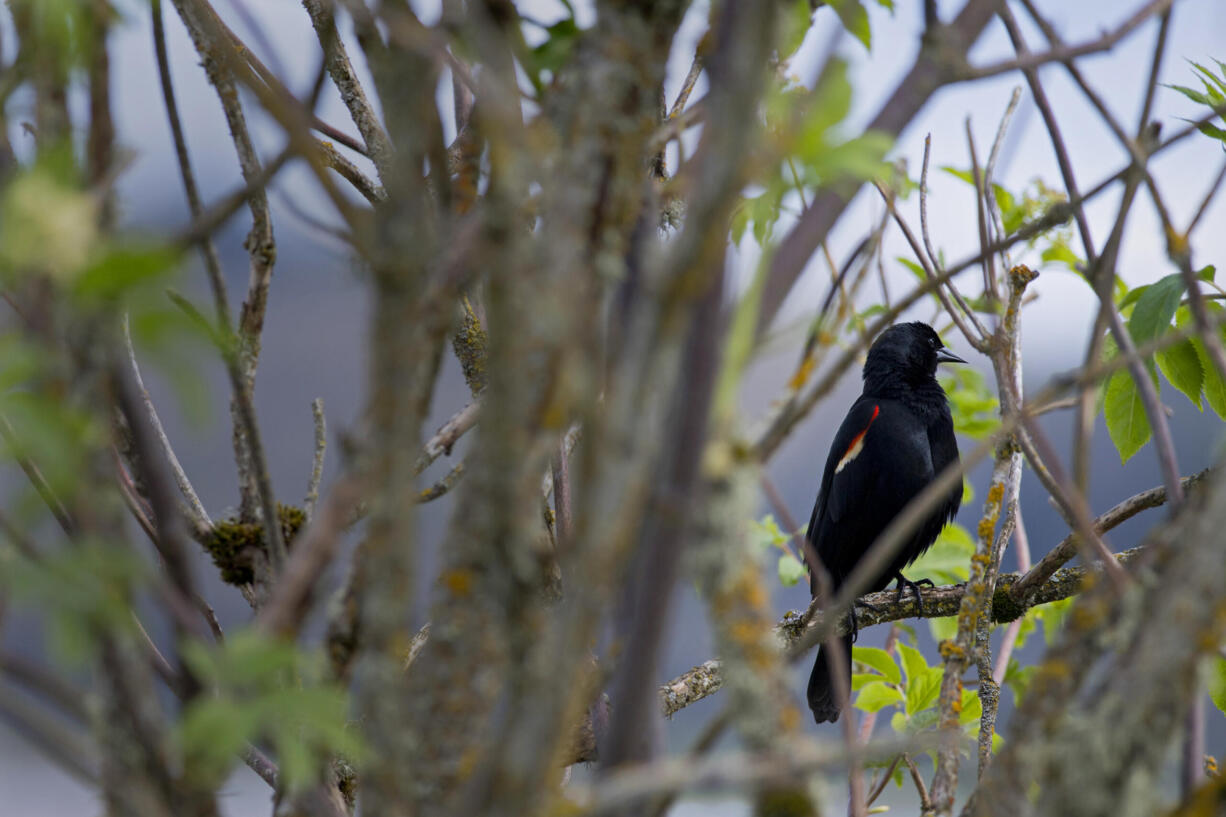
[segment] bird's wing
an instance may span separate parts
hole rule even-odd
[[[933,478],[934,471],[926,427],[910,410],[898,402],[862,397],[852,408],[834,438],[823,476],[821,491],[814,509],[806,539],[806,556],[812,564],[815,552],[837,585],[848,575],[871,544],[913,496]]]

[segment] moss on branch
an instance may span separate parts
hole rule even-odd
[[[223,581],[239,586],[252,583],[254,579],[254,562],[258,555],[266,558],[266,542],[262,525],[243,522],[237,519],[227,519],[216,522],[203,543],[219,570]],[[288,549],[296,535],[304,526],[306,519],[304,509],[295,506],[278,503],[278,516],[282,535]]]

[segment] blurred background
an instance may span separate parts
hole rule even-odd
[[[312,456],[311,400],[322,396],[330,425],[324,492],[340,465],[338,437],[359,424],[367,375],[367,287],[345,245],[322,226],[337,223],[306,171],[291,164],[273,183],[271,199],[278,250],[255,396],[278,497],[297,502],[305,490]],[[131,230],[155,236],[173,233],[188,221],[154,62],[149,5],[141,0],[116,0],[124,22],[110,43],[119,142],[130,161],[119,183],[120,218]],[[202,347],[195,364],[206,387],[196,396],[177,391],[151,362],[143,372],[177,452],[210,514],[220,516],[237,504],[226,383],[220,362]],[[868,122],[915,57],[922,28],[921,2],[900,0],[893,15],[871,2],[872,52],[850,37],[835,37],[840,27],[830,9],[819,9],[816,23],[789,70],[808,86],[830,46],[849,62],[854,93],[852,127]],[[1067,268],[1042,267],[1023,321],[1025,386],[1033,393],[1054,373],[1082,365],[1096,303],[1088,286]],[[941,90],[891,152],[918,175],[925,134],[932,133],[932,166],[970,167],[964,128],[968,117],[981,155],[985,155],[1019,74]],[[168,6],[166,19],[174,80],[203,196],[213,202],[240,186],[238,166],[217,101],[182,25]],[[305,11],[295,0],[213,0],[222,17],[298,94],[305,94],[318,68],[319,48]],[[79,815],[98,811],[94,795],[63,775],[5,726],[0,724],[0,815]],[[746,429],[762,417],[797,363],[805,327],[829,287],[829,272],[815,257],[781,313],[768,348],[746,377],[742,405]],[[850,373],[778,452],[768,469],[794,518],[807,521],[832,433],[859,390],[859,373]],[[1041,73],[1083,189],[1120,170],[1127,157],[1061,68],[1050,64]],[[1218,0],[1177,0],[1161,82],[1194,85],[1189,60],[1225,59],[1226,5]],[[1089,81],[1131,129],[1139,115],[1156,23],[1150,22],[1111,51],[1080,63]],[[1188,221],[1222,160],[1220,144],[1192,137],[1152,163],[1177,225]],[[1061,188],[1051,146],[1029,95],[1024,93],[996,175],[1007,189],[1020,190],[1036,177]],[[929,208],[934,242],[950,261],[973,255],[978,247],[972,190],[946,173],[932,172]],[[1091,506],[1096,513],[1161,482],[1152,445],[1123,465],[1100,422],[1095,436]],[[1224,425],[1163,383],[1181,470],[1186,475],[1210,465],[1220,448]],[[681,582],[668,630],[670,638],[660,683],[714,655],[699,601],[688,582]],[[1130,218],[1118,271],[1131,286],[1169,273],[1161,227],[1144,197]],[[1067,42],[1090,40],[1130,15],[1136,2],[1036,0]],[[1029,473],[1023,482],[1021,506],[1033,553],[1038,559],[1068,531]],[[883,205],[875,192],[861,192],[830,238],[829,251],[841,263],[880,219]],[[243,209],[217,237],[233,299],[246,287],[247,259],[242,243],[250,221]],[[1226,260],[1226,201],[1217,200],[1192,238],[1195,267]],[[202,553],[198,573],[224,628],[241,627],[250,610],[235,588],[222,584]],[[238,768],[221,803],[228,815],[267,814],[269,790],[244,767]],[[705,27],[707,2],[695,2],[672,57],[668,97],[674,97]],[[454,360],[447,358],[427,429],[431,431],[467,402],[468,390]],[[664,728],[670,749],[681,750],[721,705],[710,698],[679,712]],[[421,508],[424,583],[453,507],[447,496]],[[17,608],[4,631],[6,647],[41,656],[42,635],[37,615]],[[1153,116],[1170,133],[1200,112],[1175,91],[1159,88]],[[889,232],[884,253],[892,293],[904,294],[914,277],[890,258],[911,255],[900,235]],[[971,54],[976,64],[1009,58],[1013,53],[1002,27],[993,23]],[[1116,551],[1134,545],[1165,511],[1151,510],[1108,534]],[[1100,245],[1117,208],[1118,188],[1087,205],[1087,214]],[[10,137],[19,156],[30,154],[29,138],[20,130],[31,100],[17,94],[9,103]],[[278,131],[249,99],[247,109],[265,158],[280,150]],[[757,247],[747,238],[730,262],[729,274],[743,287],[757,261]],[[318,112],[323,120],[353,131],[340,99],[328,84]],[[807,587],[785,587],[772,579],[778,613],[808,604]],[[1043,423],[1062,452],[1072,437],[1069,412],[1046,415]],[[961,510],[960,522],[973,528],[988,475],[986,464],[969,475],[980,497]],[[516,4],[542,22],[560,18],[565,9],[553,0],[532,0]],[[1226,722],[1210,709],[1208,753],[1226,752]],[[678,813],[747,813],[737,802],[681,804]],[[181,290],[204,294],[204,274],[194,261],[182,270]],[[442,476],[463,453],[465,440],[421,477],[425,485]],[[947,343],[990,378],[990,365],[951,333]],[[914,195],[900,206],[910,223],[918,225],[918,200]],[[439,14],[437,2],[413,2],[427,23]],[[796,667],[794,693],[799,696],[810,668],[807,659]],[[859,643],[880,646],[886,627],[864,631]],[[1002,732],[1007,736],[1013,697],[1002,694]],[[575,2],[581,26],[595,23],[590,4]],[[439,107],[450,117],[450,85],[444,76]],[[930,320],[934,311],[927,300],[907,317]],[[1019,658],[1033,661],[1043,646],[1033,638]],[[1039,31],[1025,27],[1032,51],[1044,46]],[[916,627],[924,651],[933,654],[927,626]],[[860,306],[879,300],[879,290],[865,286]],[[940,11],[947,20],[962,4],[945,1]],[[832,781],[831,806],[841,808],[838,781]],[[429,589],[423,584],[415,597],[423,608]],[[1015,569],[1011,553],[1001,570]],[[4,487],[20,474],[4,473]]]

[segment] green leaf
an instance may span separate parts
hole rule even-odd
[[[896,644],[908,685],[916,679],[925,675],[929,668],[927,663],[920,651],[901,642]]]
[[[933,706],[938,700],[943,673],[942,667],[933,667],[926,670],[923,674],[908,682],[906,690],[906,710],[908,714],[913,716],[926,710]]]
[[[1180,93],[1189,99],[1203,105],[1214,107],[1216,104],[1212,97],[1206,94],[1184,86],[1176,85],[1167,85],[1165,86]]]
[[[963,170],[949,166],[942,166],[941,170],[965,182],[973,187],[975,186],[974,176],[972,172],[968,170]]]
[[[812,24],[813,8],[808,0],[793,0],[791,7],[783,20],[783,32],[779,39],[778,53],[781,61],[789,58],[800,48]]]
[[[767,514],[760,520],[749,520],[750,539],[752,546],[757,549],[764,550],[774,547],[784,549],[789,537],[781,530],[772,514]]]
[[[1169,382],[1191,400],[1203,412],[1201,394],[1205,379],[1203,367],[1198,356],[1196,348],[1190,340],[1185,340],[1155,353],[1158,367]]]
[[[555,73],[566,64],[572,54],[580,32],[573,17],[566,17],[547,27],[548,38],[532,50],[533,66],[537,73],[546,70]]]
[[[874,669],[894,684],[901,684],[902,676],[898,666],[893,657],[883,649],[869,647],[853,646],[852,660]]]
[[[777,570],[780,581],[786,586],[794,586],[807,578],[807,572],[803,564],[794,556],[790,553],[784,553],[778,558]]]
[[[978,721],[982,714],[982,703],[976,691],[969,689],[963,689],[961,699],[961,708],[959,714],[959,724],[964,726]]]
[[[1015,706],[1020,705],[1022,699],[1029,687],[1030,683],[1038,668],[1034,666],[1022,666],[1016,659],[1011,657],[1007,666],[1004,682],[1012,691],[1014,695]]]
[[[1206,282],[1210,282],[1214,281],[1216,269],[1214,265],[1207,265],[1196,272],[1196,277],[1200,280]]]
[[[945,526],[932,546],[907,570],[913,580],[928,578],[939,584],[962,582],[967,579],[970,559],[974,551],[974,542],[966,529],[956,523]]]
[[[928,623],[931,635],[938,642],[954,638],[957,631],[957,620],[956,616],[943,616],[945,617],[929,618]]]
[[[137,246],[118,246],[109,250],[100,258],[85,269],[73,282],[73,293],[81,299],[111,300],[143,284],[156,281],[173,268],[179,257],[177,249],[160,246],[141,247]]]
[[[1226,143],[1226,130],[1213,125],[1209,123],[1199,123],[1197,128],[1202,134],[1214,139]]]
[[[1220,104],[1222,101],[1226,101],[1226,84],[1211,71],[1200,64],[1193,61],[1191,63],[1194,69],[1200,76],[1202,83],[1208,94]]]
[[[1083,260],[1075,254],[1066,241],[1056,240],[1041,252],[1040,257],[1043,262],[1064,264],[1071,271],[1078,272]]]
[[[1220,419],[1226,420],[1226,383],[1209,358],[1208,353],[1202,342],[1199,338],[1193,338],[1192,343],[1202,367],[1204,375],[1204,395],[1207,402]]]
[[[1210,674],[1208,684],[1208,690],[1212,700],[1219,710],[1226,714],[1226,658],[1214,656],[1210,662]]]
[[[1074,598],[1069,598],[1042,605],[1036,608],[1036,619],[1042,622],[1045,645],[1051,646],[1055,641],[1074,602]]]
[[[903,697],[898,689],[883,683],[868,685],[859,691],[854,704],[855,708],[868,712],[876,712],[887,706],[903,704]]]
[[[999,404],[997,398],[988,387],[982,374],[970,367],[959,367],[954,371],[941,377],[940,382],[949,399],[956,432],[977,439],[981,439],[992,434],[999,425]]]
[[[1126,291],[1123,297],[1117,300],[1117,307],[1122,310],[1136,302],[1151,286],[1147,284],[1138,286]]]
[[[1113,374],[1107,385],[1104,404],[1105,419],[1109,434],[1124,464],[1148,442],[1152,432],[1138,388],[1129,371],[1123,370]],[[1153,377],[1152,364],[1147,364]]]
[[[877,683],[887,683],[887,679],[880,675],[875,673],[853,673],[851,680],[851,691],[855,692],[870,684]]]
[[[828,4],[833,8],[845,28],[863,44],[866,49],[871,51],[871,31],[867,13],[860,0],[828,0]]]
[[[1202,340],[1198,337],[1192,337],[1190,341],[1195,352],[1203,374],[1203,388],[1205,400],[1221,420],[1226,418],[1226,383],[1212,362]],[[1194,320],[1188,307],[1182,305],[1176,312],[1176,327],[1184,329],[1193,325]],[[1205,305],[1212,320],[1219,317],[1223,307],[1209,300]],[[1226,329],[1219,327],[1219,336],[1226,344]],[[1212,270],[1212,266],[1204,269]]]
[[[1137,344],[1142,344],[1159,336],[1167,331],[1175,314],[1185,289],[1185,284],[1180,273],[1172,273],[1150,286],[1136,299],[1136,305],[1128,322],[1128,326],[1130,333]]]
[[[199,697],[184,711],[178,731],[189,773],[199,782],[212,781],[221,782],[235,762],[244,742],[253,737],[258,724],[244,708],[227,699]]]

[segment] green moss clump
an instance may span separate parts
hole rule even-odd
[[[758,794],[756,813],[770,817],[812,817],[816,812],[808,796],[801,789],[772,789]]]
[[[347,806],[352,810],[355,806],[357,794],[357,773],[351,764],[342,759],[338,759],[333,762],[333,771],[336,776],[337,787]]]
[[[253,562],[255,554],[264,551],[265,545],[262,526],[233,520],[222,520],[215,523],[211,532],[204,545],[220,572],[223,581],[236,585],[251,584],[254,580]],[[306,521],[305,512],[299,507],[278,503],[278,515],[283,538],[288,549]]]
[[[460,325],[453,338],[453,348],[462,368],[465,379],[473,395],[482,390],[487,382],[486,362],[487,354],[487,334],[467,297],[462,299],[462,313]]]
[[[1008,623],[1020,618],[1025,614],[1026,608],[1016,602],[1009,593],[1007,589],[997,589],[992,598],[992,620],[998,623]]]

